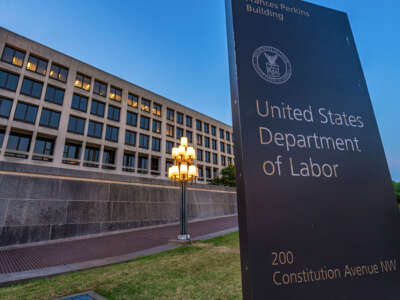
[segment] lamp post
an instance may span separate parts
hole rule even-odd
[[[181,185],[181,195],[180,218],[180,230],[179,234],[177,238],[180,241],[190,241],[190,236],[187,231],[187,222],[188,224],[187,215],[186,188],[187,183],[194,183],[198,175],[198,170],[194,163],[196,156],[195,151],[193,147],[188,147],[188,141],[187,137],[181,137],[180,146],[172,148],[172,156],[174,159],[174,165],[169,168],[168,172],[168,176],[173,183],[179,182]]]

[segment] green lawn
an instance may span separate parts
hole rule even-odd
[[[0,300],[23,299],[30,299],[35,300],[48,299],[81,292],[89,290],[93,290],[109,299],[125,299],[129,300],[154,299],[241,299],[241,281],[238,238],[238,233],[230,234],[158,254],[133,260],[129,262],[83,271],[36,280],[21,284],[0,288]]]

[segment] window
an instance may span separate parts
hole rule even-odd
[[[210,153],[211,152],[205,151],[205,161],[208,163],[210,163],[211,159]]]
[[[202,122],[200,120],[196,120],[196,128],[198,131],[202,131]]]
[[[32,55],[30,55],[28,60],[27,67],[26,65],[27,70],[43,75],[46,75],[47,71],[48,62],[45,60],[39,58]]]
[[[110,105],[109,104],[108,111],[108,119],[110,120],[119,121],[120,119],[120,108]]]
[[[193,135],[191,131],[186,130],[186,135],[188,139],[189,144],[190,143],[193,143]]]
[[[78,160],[80,159],[81,151],[81,145],[76,144],[72,143],[66,142],[64,148],[63,158]],[[67,161],[63,161],[64,163]]]
[[[103,125],[104,124],[93,121],[89,121],[88,130],[87,135],[91,137],[100,138],[102,138],[102,135]]]
[[[226,157],[223,155],[221,155],[221,164],[224,166],[226,166]]]
[[[105,138],[110,141],[117,142],[118,142],[118,139],[119,129],[120,128],[108,125],[107,124],[106,131],[106,136]]]
[[[113,100],[118,101],[120,102],[122,99],[122,89],[121,89],[111,86],[110,89],[109,98]]]
[[[17,75],[4,71],[0,70],[0,88],[6,89],[12,91],[16,91],[19,79],[19,75]]]
[[[174,121],[174,112],[175,114],[174,110],[168,108],[167,111],[167,120],[172,121]]]
[[[206,177],[207,179],[211,179],[211,169],[207,167],[206,170]]]
[[[173,166],[173,162],[174,164],[173,160],[171,160],[167,159],[165,164],[165,168],[166,176],[168,176],[168,172],[170,167]]]
[[[2,148],[3,140],[4,140],[5,132],[4,130],[0,130],[0,150]]]
[[[148,135],[140,134],[139,139],[139,147],[144,149],[148,149],[149,147],[149,137]]]
[[[230,157],[228,157],[228,165],[232,165],[232,158]]]
[[[48,85],[46,91],[45,100],[59,105],[63,105],[64,94],[64,90]]]
[[[170,154],[172,153],[172,149],[174,145],[174,143],[170,141],[166,141],[166,153]]]
[[[159,165],[160,159],[156,157],[152,157],[151,160],[151,170],[153,175],[159,175],[160,173],[160,169]]]
[[[38,108],[39,107],[20,102],[19,101],[14,115],[14,120],[17,120],[26,122],[34,124],[36,120],[37,110],[38,112]]]
[[[219,129],[220,134],[220,138],[223,139],[224,139],[224,130],[223,129]]]
[[[49,77],[60,81],[63,82],[67,82],[68,73],[68,69],[55,64],[52,64],[50,71]]]
[[[124,165],[123,171],[132,172],[134,171],[135,163],[135,154],[131,153],[133,154],[128,153],[124,153],[123,162],[123,167]]]
[[[24,61],[25,55],[25,53],[8,46],[5,46],[3,52],[1,60],[8,63],[15,65],[19,67],[22,67]]]
[[[183,124],[184,115],[181,113],[179,112],[178,111],[176,116],[177,118],[176,122],[180,124]]]
[[[22,94],[33,97],[34,98],[40,99],[41,97],[42,92],[43,84],[44,83],[40,82],[26,78],[25,77],[22,84],[21,93]]]
[[[83,112],[85,112],[87,111],[88,99],[87,97],[81,96],[77,94],[74,94],[72,100],[71,108],[73,108],[79,110]]]
[[[68,131],[71,132],[83,135],[84,133],[85,123],[85,119],[73,116],[70,116],[68,127]]]
[[[215,126],[211,126],[211,134],[214,136],[216,136],[216,127]]]
[[[108,149],[104,149],[103,154],[103,162],[104,164],[113,165],[115,164],[115,150]],[[103,168],[108,169],[108,167],[104,166],[103,167]],[[115,168],[110,168],[113,169]]]
[[[208,134],[209,132],[209,124],[208,123],[204,123],[204,132]]]
[[[59,122],[61,113],[44,108],[43,107],[41,114],[41,116],[39,124],[41,126],[49,127],[51,128],[58,129],[59,125]]]
[[[188,116],[186,116],[186,126],[191,128],[192,126],[192,117]]]
[[[176,130],[176,136],[179,140],[184,134],[184,132],[183,128],[181,128],[177,127]]]
[[[157,116],[161,117],[161,105],[157,104],[158,103],[153,103],[153,106],[152,113]]]
[[[137,96],[133,94],[129,93],[128,96],[128,103],[127,101],[128,106],[130,106],[136,108],[138,107],[138,96]]]
[[[105,107],[105,103],[98,101],[93,99],[91,103],[91,113],[92,115],[96,115],[102,117],[104,117]]]
[[[231,154],[231,145],[229,144],[227,144],[227,153],[230,154]]]
[[[103,97],[106,97],[107,89],[107,84],[99,81],[97,80],[94,81],[94,86],[93,93],[99,95]],[[114,91],[114,96],[113,96],[115,99],[115,88]],[[110,92],[110,97],[112,100],[111,95],[111,89]]]
[[[43,138],[41,137],[37,137],[35,144],[34,151],[34,153],[44,155],[51,156],[53,155],[54,147],[54,140],[50,139]],[[35,160],[35,158],[38,159],[40,157],[33,157]]]
[[[197,160],[202,161],[203,159],[203,151],[199,149],[197,151]]]
[[[204,177],[203,168],[202,166],[199,166],[198,169],[198,170],[199,177],[202,181]]]
[[[100,149],[96,147],[86,146],[84,160],[86,161],[97,162],[99,161],[99,157]]]
[[[138,173],[144,174],[148,173],[148,158],[147,156],[139,155],[138,164]]]
[[[222,142],[220,142],[220,150],[221,152],[225,152],[225,144]]]
[[[152,132],[160,134],[161,132],[161,122],[156,120],[153,120],[152,123]]]
[[[0,117],[7,118],[7,119],[9,118],[13,103],[14,102],[10,99],[4,98],[5,97],[0,97]]]
[[[230,134],[227,130],[226,132],[226,140],[229,141],[230,141]]]
[[[212,154],[213,160],[213,164],[219,165],[218,164],[218,155],[214,153]]]
[[[197,145],[202,146],[202,136],[198,134],[197,135]]]
[[[213,139],[212,140],[212,148],[213,150],[217,150],[217,140]]]
[[[125,139],[125,144],[132,146],[135,146],[136,144],[136,133],[128,130],[126,130]]]
[[[127,119],[126,123],[129,125],[136,127],[137,125],[137,113],[133,113],[128,111],[127,114]]]
[[[166,135],[170,137],[174,137],[174,126],[167,124],[166,127]]]
[[[10,150],[18,151],[23,152],[29,152],[31,140],[31,136],[19,133],[15,133],[11,132],[8,139],[7,149]],[[25,158],[28,156],[24,156]]]
[[[204,145],[206,148],[210,148],[210,138],[208,137],[204,137]]]
[[[141,115],[140,122],[140,128],[145,130],[149,130],[150,128],[150,119],[148,117],[142,116]]]
[[[216,178],[218,175],[218,169],[214,168],[213,171],[213,178]]]
[[[153,137],[152,138],[152,150],[155,151],[160,152],[161,150],[161,139]]]
[[[141,103],[141,110],[145,112],[150,112],[150,101],[146,99],[142,98]]]
[[[91,78],[82,74],[78,73],[77,72],[75,83],[74,81],[74,86],[85,90],[88,91],[90,90],[91,82]]]

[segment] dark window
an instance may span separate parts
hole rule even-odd
[[[166,135],[170,137],[174,137],[174,126],[167,124],[166,127]]]
[[[211,126],[211,134],[214,136],[216,136],[216,127],[215,126]]]
[[[231,145],[229,144],[227,144],[227,153],[230,154],[231,154]]]
[[[208,137],[204,137],[204,146],[208,148],[210,148],[210,138]]]
[[[41,114],[40,122],[39,125],[56,129],[58,129],[59,125],[60,117],[61,113],[43,108]]]
[[[197,135],[197,145],[202,146],[202,136],[198,134]]]
[[[4,130],[0,130],[0,150],[2,148],[3,140],[4,140],[5,132]]]
[[[22,94],[33,97],[39,99],[40,99],[42,93],[43,83],[26,78],[25,77],[22,84],[21,93]]]
[[[206,178],[209,179],[211,178],[211,169],[210,168],[206,168]]]
[[[138,107],[138,96],[137,96],[133,94],[129,93],[128,96],[128,103],[127,101],[128,106],[130,106],[136,108]]]
[[[46,91],[45,100],[59,105],[63,105],[64,94],[64,90],[48,85]]]
[[[220,138],[223,139],[224,139],[224,130],[223,129],[219,129],[220,134]]]
[[[214,168],[213,171],[213,178],[217,177],[218,175],[218,169]]]
[[[188,139],[189,143],[193,143],[193,135],[191,131],[186,130],[186,135]]]
[[[19,67],[22,67],[24,61],[25,55],[25,53],[21,51],[15,49],[8,46],[4,46],[6,47],[4,48],[1,60],[8,63],[15,65]]]
[[[152,138],[152,150],[155,151],[160,152],[161,150],[161,139],[153,137]]]
[[[157,175],[161,174],[158,171],[160,171],[160,169],[159,165],[160,159],[156,157],[152,157],[151,160],[151,171],[157,171],[154,174]],[[153,172],[151,173],[153,174]]]
[[[152,123],[152,130],[155,134],[156,133],[160,134],[161,132],[161,122],[156,120],[153,120]]]
[[[29,152],[31,140],[31,136],[23,134],[17,133],[13,133],[13,132],[9,135],[7,147],[8,150],[12,150],[24,152]]]
[[[118,127],[114,127],[109,125],[107,125],[106,130],[106,139],[110,141],[117,142],[118,142],[118,137],[119,129]]]
[[[218,164],[218,155],[214,153],[212,154],[213,158],[213,164]]]
[[[68,74],[68,69],[55,64],[52,64],[50,71],[49,77],[60,81],[63,82],[67,82]]]
[[[16,91],[19,79],[19,75],[17,75],[4,71],[0,70],[0,88],[6,89],[12,91]]]
[[[227,130],[226,132],[226,140],[229,141],[230,141],[230,134]]]
[[[84,160],[87,161],[98,162],[99,160],[99,152],[100,152],[99,148],[95,147],[86,146]]]
[[[81,96],[77,94],[74,94],[72,99],[72,103],[71,107],[78,110],[85,112],[87,111],[88,99],[87,97]]]
[[[192,126],[192,117],[188,116],[186,116],[186,126],[191,128]]]
[[[136,133],[128,130],[126,130],[125,139],[125,144],[133,146],[137,145],[136,144]]]
[[[104,124],[93,121],[89,121],[88,127],[88,131],[87,135],[91,137],[102,138],[102,135],[103,125]]]
[[[198,168],[199,179],[200,177],[202,179],[204,177],[203,168],[204,167],[200,166]]]
[[[199,149],[197,151],[197,160],[202,161],[203,159],[203,151]]]
[[[209,163],[210,163],[211,159],[210,154],[210,152],[206,151],[205,152],[205,161]]]
[[[161,117],[161,105],[157,104],[158,103],[153,103],[152,113],[157,116]]]
[[[146,99],[142,98],[141,103],[141,110],[145,112],[150,112],[150,101]]]
[[[108,119],[116,121],[119,121],[120,119],[120,108],[113,106],[109,105],[108,110]]]
[[[75,159],[79,160],[80,159],[81,149],[81,145],[66,142],[64,148],[63,158]]]
[[[54,147],[54,140],[44,138],[40,137],[37,137],[35,144],[34,151],[34,153],[39,154],[51,156],[53,155]]]
[[[138,169],[142,169],[138,172],[141,173],[147,173],[148,167],[148,157],[146,156],[139,155],[138,165]]]
[[[184,132],[183,128],[181,128],[177,127],[176,129],[177,133],[176,131],[176,136],[179,140],[184,134]]]
[[[174,110],[168,108],[167,111],[167,120],[172,121],[174,121],[174,114],[175,114]]]
[[[93,93],[101,96],[106,97],[107,89],[107,84],[104,83],[97,80],[94,81],[94,86]]]
[[[166,153],[170,154],[172,153],[172,149],[174,145],[174,143],[170,141],[166,141]]]
[[[221,156],[221,163],[224,167],[226,164],[226,157],[222,155]]]
[[[204,132],[208,134],[209,132],[209,124],[208,123],[204,123]]]
[[[103,163],[113,165],[115,164],[115,151],[110,149],[105,149],[103,152]]]
[[[47,61],[31,55],[30,54],[26,68],[31,71],[42,75],[46,75],[47,71],[48,62]]]
[[[202,131],[202,122],[200,120],[196,120],[196,128],[198,131]]]
[[[1,97],[0,98],[0,117],[7,118],[9,118],[13,103],[14,102],[10,99],[5,98]]]
[[[98,101],[93,99],[91,103],[91,113],[92,115],[96,115],[102,117],[104,117],[105,107],[105,103]]]
[[[39,107],[20,102],[18,102],[14,117],[14,120],[17,120],[26,122],[31,123],[35,123],[37,114],[38,108]]]
[[[111,86],[110,89],[109,98],[113,100],[118,101],[120,102],[122,99],[122,89]]]
[[[136,127],[137,125],[137,113],[133,113],[128,111],[127,114],[127,119],[126,123],[129,125]]]
[[[149,130],[150,128],[150,119],[148,117],[142,116],[141,115],[140,122],[140,128],[142,129]]]
[[[149,147],[149,137],[148,135],[140,134],[139,139],[139,147],[144,149],[148,149]]]
[[[123,166],[126,167],[122,170],[125,171],[134,171],[131,169],[135,167],[135,156],[134,154],[124,153],[123,162]]]
[[[212,148],[213,150],[217,150],[217,140],[213,139],[212,140]]]
[[[68,127],[68,131],[71,132],[84,135],[85,122],[85,119],[84,119],[78,117],[70,116]]]
[[[222,142],[220,142],[220,150],[221,152],[225,152],[225,144]]]
[[[177,118],[176,122],[180,124],[183,124],[184,115],[182,114],[183,113],[177,112],[176,116]]]
[[[78,73],[77,72],[75,83],[74,81],[74,86],[85,90],[88,91],[90,90],[91,80],[91,78],[82,74]]]
[[[228,157],[228,165],[232,165],[232,158],[230,157]]]
[[[165,165],[165,171],[167,176],[168,174],[169,168],[174,165],[172,164],[175,163],[171,160],[168,160],[167,158]]]

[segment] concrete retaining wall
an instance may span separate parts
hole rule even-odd
[[[155,225],[177,222],[179,218],[180,189],[163,180],[156,180],[103,173],[89,172],[1,162],[0,167],[0,246],[10,245],[49,240]],[[194,185],[188,187],[187,193],[190,219],[203,218],[233,214],[237,212],[235,189],[205,185]]]

